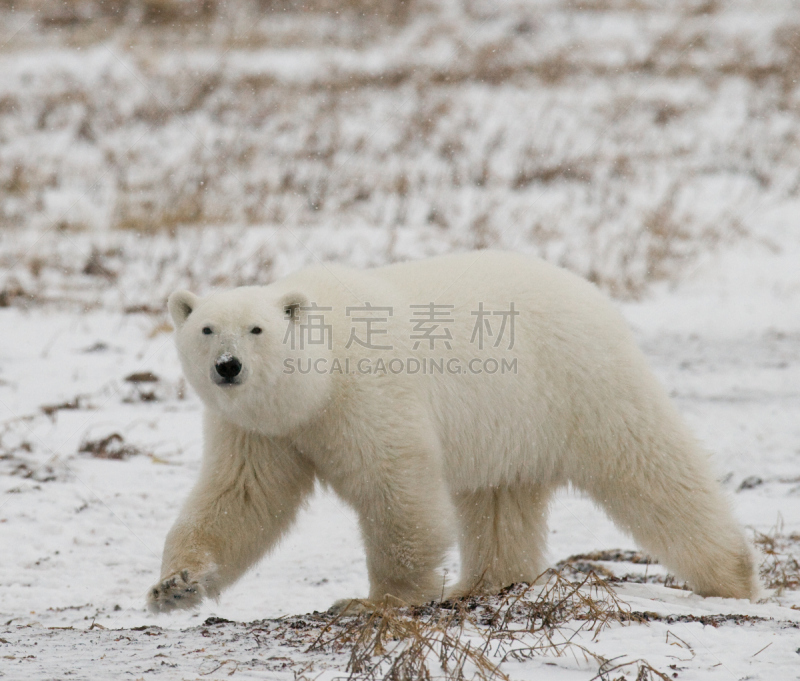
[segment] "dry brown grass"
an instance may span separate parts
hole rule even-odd
[[[57,463],[57,457],[52,456],[52,452],[47,452],[43,458],[37,450],[35,439],[30,437],[29,429],[36,416],[28,415],[8,420],[0,424],[0,472],[6,475],[13,476],[30,481],[40,488],[37,483],[46,483],[64,479],[68,476],[65,468]],[[14,487],[5,492],[10,494],[19,493],[22,488]]]
[[[775,589],[778,595],[787,590],[795,590],[800,589],[800,539],[799,533],[784,534],[782,521],[779,521],[774,528],[767,533],[755,532],[755,543],[765,556],[761,564],[760,575],[766,588]]]
[[[586,162],[581,159],[577,159],[573,162],[562,161],[555,164],[548,164],[546,160],[540,159],[538,164],[528,166],[519,170],[512,185],[515,190],[524,189],[534,183],[548,184],[561,181],[587,183],[591,181],[591,173]]]
[[[412,681],[439,678],[450,680],[509,681],[511,664],[539,657],[570,657],[598,665],[593,681],[622,681],[633,678],[639,681],[666,681],[672,677],[641,659],[607,659],[589,650],[585,642],[597,640],[608,626],[691,623],[714,627],[760,622],[765,618],[739,614],[717,615],[669,615],[631,610],[617,595],[606,580],[593,571],[568,578],[569,568],[544,573],[538,586],[519,584],[508,587],[496,596],[478,596],[409,608],[388,600],[372,611],[353,616],[320,613],[252,623],[245,633],[261,646],[266,639],[303,650],[312,658],[302,662],[296,678],[314,678],[312,672],[319,659],[312,656],[322,653],[341,659],[347,679]],[[612,560],[644,564],[648,559],[632,551],[611,551],[576,556],[566,560]],[[674,642],[694,656],[691,646],[671,632]],[[210,618],[204,626],[232,624],[224,620]]]
[[[783,525],[780,521],[773,529],[766,533],[755,532],[755,544],[764,555],[760,567],[760,575],[764,585],[770,589],[775,589],[778,595],[787,590],[796,590],[800,588],[800,534],[796,533],[784,534]],[[619,576],[603,566],[602,562],[623,563],[645,566],[656,563],[640,552],[617,549],[574,555],[558,563],[557,567],[561,573],[573,579],[583,574],[597,574],[610,584],[626,582],[643,583],[655,583],[684,590],[690,589],[686,584],[678,584],[671,575],[632,573]]]
[[[100,6],[95,0],[21,0],[20,9],[76,12],[75,32],[94,22],[118,22],[97,34],[97,75],[46,68],[28,85],[13,80],[0,97],[0,134],[18,141],[5,149],[0,169],[0,228],[46,227],[70,235],[110,229],[148,235],[173,233],[183,226],[286,224],[291,228],[339,227],[429,230],[446,248],[491,247],[534,252],[587,276],[617,297],[639,298],[653,282],[677,279],[698,254],[739,239],[762,205],[783,205],[785,178],[797,170],[800,109],[793,94],[800,79],[797,19],[787,12],[772,32],[729,31],[726,4],[694,0],[665,5],[647,0],[592,0],[539,7],[470,2],[458,20],[422,0],[412,5],[394,0],[273,0],[221,3],[216,0],[122,0]],[[31,23],[28,46],[72,45],[70,22],[48,26]],[[578,36],[579,23],[618,21],[634,39],[612,48],[602,34]],[[742,133],[727,133],[713,122],[721,110],[753,109]],[[20,290],[0,279],[0,305],[24,305],[26,293],[44,301],[23,276]],[[122,283],[126,273],[103,258],[86,273]],[[342,59],[340,46],[382,57],[374,68]],[[285,46],[303,54],[295,71],[274,65],[295,52],[280,53]],[[407,11],[407,31],[388,20],[362,19]],[[36,253],[30,268],[46,275],[53,269]],[[574,29],[565,30],[570,13],[584,13]],[[158,307],[158,300],[136,300],[129,307]],[[455,57],[437,57],[440,41]],[[695,139],[697,130],[708,130],[706,143]],[[237,50],[253,48],[252,63]],[[115,45],[115,58],[104,53],[104,45]],[[52,151],[54,134],[64,147]]]
[[[31,294],[26,291],[16,279],[10,277],[6,282],[2,289],[0,289],[0,308],[9,307],[13,305],[24,306],[31,302],[32,298]]]
[[[343,13],[398,22],[406,21],[416,0],[231,0],[227,3],[220,0],[62,0],[55,2],[44,0],[5,0],[0,6],[13,7],[16,12],[34,12],[41,28],[47,30],[59,30],[80,28],[92,23],[139,26],[155,28],[197,28],[246,12],[263,15],[272,13],[283,14],[288,12],[306,14],[321,13],[335,15]]]
[[[578,578],[584,575],[593,573],[598,575],[611,584],[625,583],[650,584],[658,584],[670,588],[676,588],[682,590],[690,590],[689,585],[677,581],[673,575],[656,572],[649,572],[647,567],[658,563],[641,552],[629,550],[614,549],[574,555],[556,563],[556,568],[564,575],[572,579]],[[618,576],[614,571],[601,564],[604,563],[629,564],[627,573]]]
[[[86,440],[79,446],[79,452],[89,455],[94,458],[113,460],[124,460],[142,453],[137,447],[125,443],[123,436],[115,432],[105,437],[94,440]]]
[[[295,647],[303,647],[308,653],[323,652],[345,657],[348,679],[388,679],[400,681],[439,678],[456,681],[470,678],[482,681],[506,681],[510,678],[504,669],[508,664],[542,656],[570,656],[597,664],[598,670],[594,678],[606,681],[623,677],[621,670],[632,672],[640,681],[667,680],[667,676],[643,660],[607,660],[580,643],[581,637],[597,638],[603,629],[614,624],[642,623],[644,616],[635,617],[604,580],[593,573],[573,582],[557,572],[548,571],[539,586],[522,584],[511,586],[496,596],[475,596],[460,600],[408,608],[388,601],[373,611],[353,617],[323,614],[292,618],[253,624],[247,633],[255,638],[267,637]]]

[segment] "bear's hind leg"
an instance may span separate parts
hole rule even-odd
[[[460,529],[461,579],[448,596],[462,597],[472,593],[494,593],[511,584],[521,582],[532,583],[546,569],[545,558],[548,506],[551,494],[545,487],[520,485],[512,487],[490,488],[457,494],[455,500]]]
[[[622,458],[625,462],[614,470],[592,478],[584,487],[596,501],[604,507],[614,521],[629,532],[642,548],[683,579],[700,595],[754,599],[759,592],[754,555],[721,490],[712,473],[705,454],[688,436],[678,436],[660,446],[638,441],[638,455]]]

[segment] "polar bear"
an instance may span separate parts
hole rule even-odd
[[[754,598],[758,592],[753,553],[712,473],[708,460],[648,367],[620,315],[593,284],[535,257],[485,250],[360,271],[333,265],[311,267],[265,287],[243,287],[201,299],[186,291],[173,292],[168,301],[183,371],[205,405],[202,471],[165,543],[160,581],[148,592],[149,607],[155,612],[194,606],[234,582],[278,541],[319,479],[356,510],[366,550],[370,589],[365,608],[389,596],[411,605],[442,598],[441,564],[446,550],[457,537],[461,558],[461,579],[446,595],[495,592],[514,582],[533,582],[545,569],[546,516],[552,492],[567,483],[585,492],[647,551],[704,596]]]

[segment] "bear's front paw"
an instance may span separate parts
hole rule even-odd
[[[185,569],[171,575],[150,589],[147,600],[148,609],[155,613],[169,612],[175,609],[188,609],[198,607],[206,597],[216,595],[209,587],[210,583],[209,574],[200,574]]]

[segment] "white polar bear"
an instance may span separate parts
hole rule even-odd
[[[235,581],[280,539],[319,477],[357,511],[366,548],[371,602],[390,596],[415,605],[442,596],[440,567],[457,521],[462,565],[461,581],[448,595],[497,591],[510,583],[534,581],[543,571],[548,502],[554,490],[569,483],[588,494],[647,551],[703,595],[753,599],[758,593],[753,554],[710,470],[709,462],[648,367],[619,314],[591,283],[538,259],[514,254],[484,251],[359,271],[337,266],[312,267],[266,287],[246,287],[200,299],[187,291],[174,292],[168,302],[184,373],[205,404],[205,446],[201,475],[166,541],[160,582],[149,592],[149,606],[154,612],[193,606]]]

